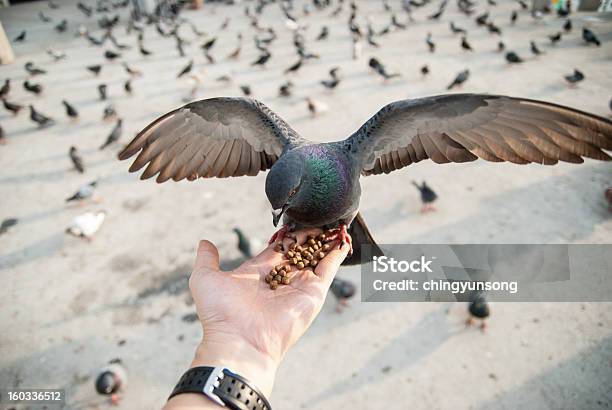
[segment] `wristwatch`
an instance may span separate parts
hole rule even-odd
[[[192,368],[185,372],[170,395],[169,399],[181,393],[199,393],[205,395],[218,404],[233,410],[271,410],[271,406],[259,389],[246,379],[224,367],[214,367],[202,366]]]

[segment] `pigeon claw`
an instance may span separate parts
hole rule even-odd
[[[352,255],[353,253],[352,239],[350,235],[348,234],[347,225],[345,224],[341,224],[336,233],[335,233],[328,239],[333,240],[340,239],[341,247],[345,244],[349,244],[349,249],[348,256]]]
[[[282,242],[285,237],[289,232],[289,226],[287,225],[283,225],[279,230],[275,232],[268,242],[268,246],[269,245],[277,241],[278,241]]]

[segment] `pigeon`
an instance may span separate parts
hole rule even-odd
[[[470,72],[469,69],[465,69],[457,74],[454,80],[447,86],[447,90],[451,90],[457,86],[461,86],[464,82],[468,80],[470,76]]]
[[[39,11],[38,16],[41,21],[47,23],[52,21],[52,19],[44,14],[42,11]]]
[[[426,64],[427,65],[423,65],[420,70],[422,75],[425,76],[427,76],[430,72],[429,66]]]
[[[118,53],[117,53],[111,50],[106,50],[104,53],[104,57],[110,61],[112,61],[122,56],[120,55],[122,54]]]
[[[330,290],[337,300],[336,311],[341,314],[343,308],[348,307],[348,300],[354,296],[356,292],[356,288],[355,284],[347,280],[342,279],[335,277],[332,282],[330,286]]]
[[[327,39],[329,35],[329,29],[327,26],[323,26],[320,33],[319,34],[316,38],[317,41],[321,41]]]
[[[5,79],[5,81],[3,85],[0,89],[0,98],[4,98],[10,93],[11,85],[11,80],[9,79]]]
[[[489,32],[489,33],[501,35],[501,29],[492,22],[487,22],[486,26]]]
[[[329,72],[331,79],[328,79],[320,81],[321,84],[328,89],[332,90],[336,88],[338,85],[340,81],[340,79],[337,73],[338,73],[339,68],[337,67],[333,67]]]
[[[46,71],[37,67],[31,62],[27,62],[24,66],[25,70],[32,76],[34,76],[42,74],[46,74]]]
[[[91,16],[93,12],[92,8],[87,6],[81,2],[79,1],[77,4],[77,8],[87,17],[91,17]]]
[[[250,96],[252,93],[252,91],[249,85],[244,84],[239,86],[244,95],[246,96]]]
[[[584,80],[585,77],[583,73],[577,69],[574,69],[574,71],[572,74],[564,76],[565,80],[572,85],[574,85],[583,80]]]
[[[124,89],[126,93],[127,94],[131,96],[133,94],[133,90],[131,84],[131,79],[128,79],[124,84]]]
[[[601,43],[594,33],[589,29],[587,28],[583,28],[582,35],[582,36],[584,40],[587,44],[595,44],[595,45],[600,47]]]
[[[571,32],[572,28],[572,21],[569,19],[567,19],[563,26],[563,30],[567,33]]]
[[[79,115],[77,110],[65,100],[63,100],[62,103],[64,106],[66,110],[66,115],[72,119],[76,120],[77,118],[78,120]]]
[[[392,14],[391,18],[391,22],[392,26],[396,28],[401,30],[405,30],[407,28],[406,24],[401,23],[397,20],[397,16],[394,14]]]
[[[89,65],[91,66],[87,66],[86,68],[95,75],[98,76],[100,73],[102,69],[102,65]]]
[[[56,50],[52,48],[48,48],[46,51],[49,56],[53,58],[55,62],[57,62],[66,58],[66,54],[65,52]]]
[[[435,52],[436,44],[433,42],[431,33],[428,33],[426,37],[426,43],[428,46],[429,50],[431,53]]]
[[[237,59],[240,55],[242,47],[242,34],[239,33],[237,39],[238,37],[238,45],[237,45],[235,50],[226,57],[229,59]]]
[[[540,51],[535,42],[536,41],[530,41],[530,48],[531,52],[535,55],[541,55],[542,53],[541,49]]]
[[[518,18],[518,13],[515,9],[511,14],[511,24],[515,24]]]
[[[551,42],[551,44],[556,45],[556,43],[560,41],[562,38],[562,33],[560,32],[557,33],[553,35],[550,35],[548,36]]]
[[[105,141],[100,147],[99,150],[103,150],[112,144],[118,141],[121,136],[122,132],[122,119],[118,119],[113,129]]]
[[[97,180],[91,182],[81,186],[74,194],[66,199],[66,202],[72,202],[76,201],[78,202],[93,198],[95,193],[95,189],[97,186]]]
[[[113,106],[114,105],[109,105],[104,109],[103,114],[103,118],[102,118],[104,121],[111,120],[115,119],[117,115],[116,111]]]
[[[412,180],[412,184],[420,191],[421,200],[422,204],[421,213],[425,213],[431,211],[435,211],[433,204],[437,199],[437,194],[427,185],[424,180],[421,185]]]
[[[554,164],[560,161],[581,163],[585,157],[608,161],[612,159],[604,150],[612,150],[612,120],[559,105],[527,99],[481,94],[450,94],[394,102],[385,106],[345,140],[319,144],[303,138],[275,113],[255,99],[218,97],[193,102],[165,114],[143,129],[118,155],[121,161],[137,155],[129,170],[135,172],[148,165],[141,178],[146,179],[157,175],[157,183],[174,180],[251,175],[267,170],[265,191],[273,210],[272,221],[276,227],[283,219],[283,226],[271,239],[277,241],[293,229],[307,227],[338,228],[335,238],[352,245],[354,258],[363,245],[375,243],[358,211],[360,194],[359,176],[387,173],[429,158],[438,163],[474,161],[479,158],[499,162]]]
[[[499,41],[498,44],[498,52],[503,52],[505,49],[505,43],[503,41]]]
[[[0,126],[0,145],[2,145],[6,144],[6,137],[5,132],[1,125]]]
[[[143,75],[141,71],[133,68],[128,65],[128,64],[124,62],[123,65],[126,71],[130,76],[135,77],[140,77]]]
[[[106,100],[107,98],[107,85],[105,84],[101,84],[97,87],[100,99],[101,100]]]
[[[329,109],[328,108],[326,104],[320,101],[312,99],[311,97],[307,97],[306,100],[308,108],[309,111],[312,117],[316,117],[316,116],[325,112]]]
[[[527,3],[523,0],[518,0],[518,2],[523,10],[527,10],[529,7]]]
[[[55,122],[52,118],[48,117],[34,109],[33,105],[29,105],[30,111],[30,119],[38,124],[39,128],[45,128],[51,126],[55,124]]]
[[[150,50],[146,49],[142,44],[139,44],[139,50],[141,54],[142,55],[146,57],[149,56],[153,54]]]
[[[369,60],[368,64],[370,68],[371,68],[380,75],[386,80],[396,77],[400,76],[400,74],[399,73],[395,73],[391,74],[387,73],[385,66],[377,59],[377,58],[373,57]]]
[[[292,90],[294,85],[291,81],[287,81],[279,87],[279,96],[284,97],[290,97],[292,93]]]
[[[92,240],[94,234],[99,231],[106,217],[106,211],[101,210],[96,212],[87,212],[74,218],[71,224],[66,228],[66,233],[79,237],[84,238],[90,241]]]
[[[9,101],[4,98],[2,99],[4,107],[9,111],[13,113],[13,115],[18,115],[18,114],[23,107],[23,106],[18,104],[9,102]]]
[[[85,171],[83,160],[75,146],[71,146],[69,150],[69,157],[75,169],[80,173],[84,173]]]
[[[215,44],[217,40],[217,37],[215,37],[203,43],[201,46],[205,53],[209,52]]]
[[[264,53],[260,55],[258,59],[251,63],[251,67],[252,66],[258,65],[263,66],[267,63],[271,56],[271,53],[267,52],[264,52]]]
[[[251,244],[249,240],[239,227],[237,227],[232,230],[236,234],[238,241],[237,246],[239,250],[245,258],[250,258],[253,256],[252,253]]]
[[[522,63],[524,60],[518,56],[519,55],[512,51],[510,51],[506,53],[505,58],[508,63],[513,64],[518,63]]]
[[[490,309],[485,296],[485,293],[481,291],[475,291],[470,297],[470,301],[468,307],[469,316],[466,322],[466,326],[471,326],[475,320],[480,320],[480,327],[483,332],[486,328],[486,320],[490,315]]]
[[[43,88],[41,84],[33,84],[26,80],[23,84],[24,89],[28,91],[37,95],[41,94],[43,90]]]
[[[468,42],[466,37],[464,36],[463,35],[461,42],[461,46],[463,50],[469,51],[473,51],[473,49],[469,43]]]
[[[13,42],[24,42],[26,38],[26,32],[24,29],[18,36],[13,39]]]
[[[4,233],[8,232],[9,229],[17,225],[18,223],[18,219],[14,218],[5,218],[0,224],[0,235],[4,234]]]
[[[480,26],[484,26],[487,24],[489,16],[489,13],[487,12],[483,14],[476,17],[475,22]]]
[[[450,24],[450,28],[453,33],[459,33],[466,34],[466,30],[462,28],[455,25],[454,22],[451,21]]]
[[[181,70],[177,76],[177,78],[180,78],[185,75],[191,72],[191,71],[193,67],[193,60],[190,60],[188,64]]]
[[[302,57],[301,59],[300,57],[299,60],[295,63],[286,69],[284,70],[284,74],[287,74],[291,72],[296,72],[301,68],[303,61]]]
[[[62,21],[55,26],[55,30],[60,33],[61,33],[65,32],[67,28],[68,22],[66,19],[63,19]]]

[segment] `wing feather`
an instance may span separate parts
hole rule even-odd
[[[345,141],[354,152],[359,152],[362,171],[366,175],[392,171],[428,158],[437,163],[474,161],[478,158],[496,162],[507,161],[519,164],[536,163],[551,165],[561,161],[579,163],[586,157],[608,161],[612,158],[605,150],[612,150],[612,122],[608,119],[570,108],[546,102],[502,96],[471,94],[451,94],[412,100],[399,101],[385,106]]]

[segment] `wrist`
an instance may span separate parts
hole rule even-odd
[[[263,352],[241,338],[236,336],[229,335],[221,337],[213,334],[205,335],[203,339],[196,349],[195,355],[190,367],[205,366],[223,366],[245,378],[255,385],[268,399],[271,393],[276,373],[279,363],[269,355]]]

